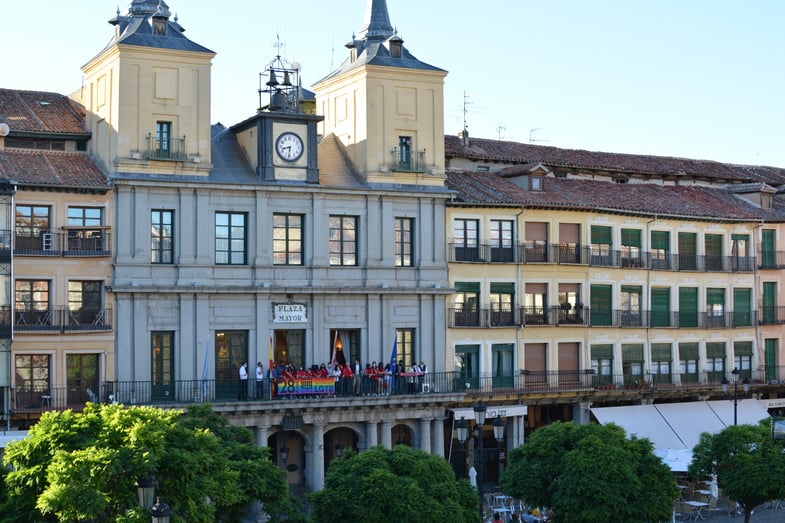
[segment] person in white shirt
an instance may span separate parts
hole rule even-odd
[[[240,386],[239,395],[239,400],[247,400],[248,390],[248,379],[247,362],[245,362],[240,366],[239,371]]]
[[[256,369],[256,399],[262,399],[263,395],[264,387],[264,369],[262,363],[258,362]]]

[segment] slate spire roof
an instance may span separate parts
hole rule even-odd
[[[414,57],[403,44],[403,41],[391,24],[387,7],[386,0],[367,0],[364,24],[357,36],[352,35],[352,40],[345,46],[354,51],[351,56],[337,69],[333,71],[317,83],[321,82],[367,65],[371,65],[437,71],[444,70],[421,61]],[[391,45],[400,46],[400,56],[394,56],[391,50]]]

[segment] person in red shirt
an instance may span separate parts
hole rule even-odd
[[[348,363],[347,365],[343,366],[341,370],[342,373],[341,388],[340,392],[343,394],[348,395],[352,394],[353,390],[353,377],[354,375],[351,367]]]

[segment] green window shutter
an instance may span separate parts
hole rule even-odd
[[[651,231],[651,249],[660,249],[664,250],[669,251],[670,235],[669,231]]]
[[[734,326],[751,326],[753,323],[751,313],[751,289],[747,288],[735,288],[733,291],[733,297],[734,307],[733,314]]]
[[[679,288],[679,327],[697,327],[698,323],[698,288],[685,287],[683,288]]]
[[[613,344],[602,344],[598,345],[591,345],[591,356],[592,360],[599,360],[603,359],[607,360],[609,359],[613,359]]]
[[[732,234],[731,237],[732,240],[741,240],[745,241],[745,242],[749,240],[749,235],[745,234]]]
[[[705,237],[705,252],[706,256],[722,256],[722,235],[711,234],[707,234]]]
[[[639,362],[644,361],[644,348],[643,344],[631,344],[629,345],[622,345],[622,361],[626,363],[627,362]]]
[[[611,227],[607,226],[601,226],[591,225],[591,244],[601,244],[612,245],[612,231]]]
[[[456,345],[455,348],[455,352],[458,353],[478,353],[479,351],[479,345]]]
[[[725,342],[706,342],[706,348],[707,358],[726,358],[726,347]]]
[[[777,288],[776,282],[763,282],[762,289],[762,307],[763,305],[762,318],[764,323],[769,324],[776,322],[778,316],[776,296]]]
[[[766,380],[770,382],[773,380],[777,379],[777,355],[778,339],[773,339],[769,338],[764,340],[764,360]]]
[[[480,294],[480,282],[456,282],[454,285],[457,292],[472,293]]]
[[[671,344],[667,343],[655,343],[651,345],[651,360],[656,362],[667,361],[672,361],[671,350]]]
[[[513,283],[496,282],[490,284],[490,293],[495,294],[515,294],[515,284]]]
[[[776,267],[776,244],[775,240],[776,236],[776,231],[771,229],[762,229],[761,248],[761,266],[768,268]]]
[[[670,288],[655,288],[657,287],[651,289],[651,305],[652,315],[651,322],[653,327],[666,327],[670,326]]]
[[[641,230],[637,229],[621,229],[621,242],[623,246],[637,247],[641,248]]]
[[[697,241],[697,237],[696,233],[687,233],[681,232],[678,234],[679,254],[683,256],[692,256],[696,255],[697,251],[696,246]]]
[[[612,318],[612,287],[609,285],[591,285],[590,290],[591,296],[590,300],[591,316],[591,324],[597,326],[610,326]]]
[[[621,288],[621,292],[623,293],[642,294],[642,287],[638,286],[624,286],[624,284]]]
[[[752,350],[753,346],[752,342],[748,341],[743,342],[739,341],[734,343],[734,356],[752,356]]]
[[[707,305],[717,304],[725,305],[725,289],[712,288],[708,288],[706,291]]]
[[[698,360],[699,356],[699,347],[698,343],[683,343],[679,345],[679,354],[680,360],[686,360],[684,361],[694,360]]]

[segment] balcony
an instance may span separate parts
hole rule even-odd
[[[11,260],[11,240],[12,236],[10,230],[0,230],[0,263],[9,263]]]
[[[400,149],[396,147],[391,150],[391,160],[388,166],[391,171],[396,172],[409,172],[424,173],[428,172],[428,167],[426,164],[426,150],[417,151],[413,151],[405,149]]]
[[[759,325],[770,325],[785,324],[785,307],[781,306],[765,306],[759,311],[758,319]]]
[[[172,138],[163,141],[157,139],[152,134],[148,134],[146,139],[147,143],[147,148],[144,152],[144,158],[148,160],[173,161],[185,161],[188,159],[186,145],[186,137],[178,138]]]
[[[759,251],[757,259],[758,261],[758,268],[762,270],[777,270],[785,268],[785,251]]]
[[[84,309],[72,310],[65,308],[52,308],[44,310],[17,310],[14,314],[14,332],[38,332],[63,333],[93,331],[112,331],[112,308],[94,309]]]
[[[520,310],[509,307],[472,308],[468,307],[465,308],[457,307],[449,309],[448,314],[448,326],[452,328],[459,327],[489,328],[492,327],[508,327],[517,326],[519,323],[516,318],[520,316]]]
[[[43,232],[38,236],[15,236],[14,255],[21,256],[79,257],[111,257],[111,233],[108,227],[64,227],[64,232]]]
[[[448,262],[582,265],[627,269],[710,272],[754,272],[757,262],[755,257],[689,255],[682,255],[659,252],[647,252],[631,253],[627,251],[615,250],[601,246],[562,245],[536,241],[532,241],[502,247],[497,244],[485,242],[471,241],[448,243]],[[781,266],[772,266],[767,268],[785,268],[785,263]],[[785,262],[784,252],[782,261]]]

